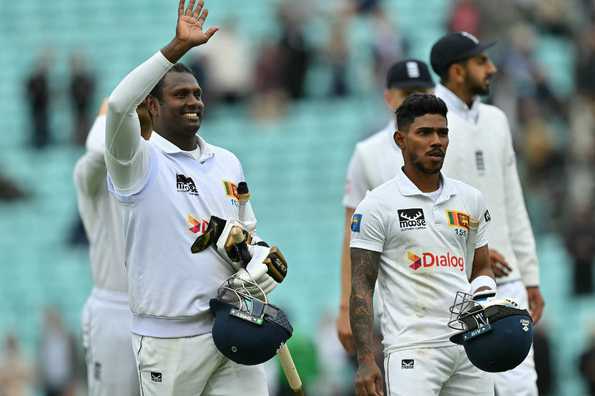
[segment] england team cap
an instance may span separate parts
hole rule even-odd
[[[459,62],[479,54],[496,44],[496,42],[480,43],[478,39],[473,35],[467,32],[454,32],[446,35],[439,39],[433,46],[431,50],[430,61],[433,71],[439,75],[443,75],[450,65],[454,63]]]
[[[435,85],[432,78],[426,63],[416,59],[407,59],[393,64],[387,73],[386,84],[387,89],[396,88],[400,89],[413,88],[431,88]]]

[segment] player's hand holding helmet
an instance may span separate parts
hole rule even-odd
[[[492,290],[471,295],[462,291],[457,292],[454,303],[450,308],[451,317],[448,326],[461,331],[450,338],[452,342],[463,345],[470,361],[481,370],[489,372],[498,372],[510,370],[519,365],[526,357],[532,344],[533,328],[533,322],[528,311],[520,308],[517,302],[509,298],[496,298]]]
[[[191,248],[193,253],[198,253],[210,246],[214,247],[217,251],[237,272],[238,278],[246,281],[251,280],[255,282],[267,293],[273,290],[277,285],[283,281],[287,273],[287,262],[279,249],[275,246],[270,247],[266,242],[256,240],[239,222],[232,220],[224,220],[212,215],[206,232],[195,241]]]

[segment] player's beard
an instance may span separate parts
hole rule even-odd
[[[442,164],[434,169],[430,169],[425,166],[424,165],[419,159],[419,157],[415,154],[411,154],[410,160],[413,165],[416,169],[422,173],[426,174],[431,175],[438,173],[439,173],[442,167]]]
[[[489,77],[484,78],[483,82],[473,76],[469,76],[468,79],[469,90],[473,96],[479,95],[480,96],[485,96],[490,94],[490,88],[491,78]]]

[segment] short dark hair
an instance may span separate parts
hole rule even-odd
[[[458,61],[454,62],[449,65],[439,73],[438,73],[440,80],[441,85],[446,85],[449,81],[449,75],[451,66],[457,64],[462,66],[465,67],[467,66],[467,62],[472,58],[465,58],[465,59]]]
[[[439,114],[446,118],[447,112],[447,108],[444,101],[432,94],[426,94],[416,93],[407,97],[401,105],[396,111],[396,122],[399,130],[407,130],[417,117],[427,114]]]
[[[162,98],[164,80],[169,73],[188,73],[194,75],[191,69],[182,63],[176,63],[159,81],[152,90],[149,95],[154,97],[159,100],[163,99]]]

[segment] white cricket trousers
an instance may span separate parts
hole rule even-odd
[[[138,367],[141,396],[238,396],[242,395],[259,396],[268,396],[264,365],[248,366],[238,364],[228,359],[219,352],[213,342],[211,332],[199,336],[180,338],[157,338],[132,334],[132,341]]]
[[[124,293],[95,288],[87,300],[82,314],[83,342],[86,353],[86,358],[89,396],[139,396],[139,386],[133,349],[130,344],[131,313],[128,304],[128,295]]]
[[[507,396],[511,395],[518,396],[538,396],[537,382],[537,374],[535,370],[535,366],[533,354],[533,347],[531,347],[528,355],[524,361],[518,366],[512,370],[494,374],[495,387],[497,396]],[[522,282],[520,280],[502,284],[497,286],[497,294],[499,298],[504,297],[512,297],[519,303],[521,308],[526,309],[528,305],[527,291]]]
[[[434,348],[423,348],[400,350],[388,353],[385,358],[385,379],[387,391],[387,396],[494,396],[494,387],[491,374],[478,370],[469,360],[462,346],[455,345],[446,347]]]

